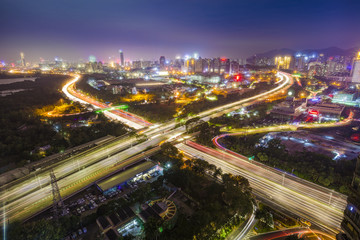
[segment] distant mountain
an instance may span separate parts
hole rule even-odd
[[[256,54],[254,54],[258,57],[267,57],[272,58],[279,55],[293,55],[297,52],[295,50],[284,48],[280,49],[271,50],[267,52]]]
[[[287,49],[287,48],[271,50],[267,52],[256,54],[254,54],[258,57],[264,57],[273,58],[280,55],[281,56],[288,55],[292,56],[296,54],[296,53],[300,53],[308,55],[317,54],[324,54],[326,58],[327,57],[332,56],[350,56],[355,54],[360,48],[341,49],[342,48],[334,47],[328,47],[330,48],[318,49],[307,49],[299,51],[298,51],[291,49]]]

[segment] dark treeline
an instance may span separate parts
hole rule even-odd
[[[35,113],[36,108],[46,105],[53,104],[62,97],[60,91],[61,87],[69,77],[61,75],[44,75],[39,77],[33,82],[29,82],[15,83],[16,86],[22,88],[21,84],[30,85],[31,90],[21,92],[1,98],[0,105],[0,122],[1,126],[0,133],[0,163],[2,167],[11,165],[12,167],[25,164],[26,160],[36,160],[37,156],[31,156],[30,151],[37,147],[52,143],[57,146],[63,142],[62,138],[57,136],[56,132],[52,129],[50,125],[43,124]]]
[[[43,119],[36,113],[38,109],[48,106],[56,105],[59,100],[63,97],[61,90],[62,87],[69,78],[68,76],[58,75],[43,75],[32,82],[27,82],[22,84],[31,84],[31,90],[21,92],[1,98],[0,105],[0,122],[1,126],[0,133],[0,173],[16,167],[22,166],[28,162],[35,161],[41,158],[64,150],[69,147],[75,146],[109,134],[114,135],[120,135],[126,132],[123,125],[110,122],[105,118],[99,115],[99,123],[88,127],[70,128],[61,122],[61,119]],[[37,150],[40,147],[50,145],[45,152],[40,154]],[[54,126],[55,120],[58,125],[63,125],[60,131],[55,131]]]
[[[216,101],[211,101],[205,98],[202,99],[184,106],[183,109],[182,114],[178,117],[185,117],[189,115],[196,114],[203,111],[223,105],[244,99],[260,93],[267,90],[271,89],[273,86],[263,83],[259,83],[261,84],[257,84],[255,89],[250,91],[248,91],[242,94],[236,93],[229,94],[226,96],[221,95],[217,95],[218,100]]]
[[[224,236],[220,236],[223,231],[229,231],[230,226],[224,227],[229,220],[235,215],[237,216],[236,221],[231,223],[237,226],[252,210],[252,201],[251,190],[248,180],[240,176],[236,176],[229,174],[223,174],[221,169],[201,159],[194,159],[184,161],[183,156],[175,147],[168,143],[162,145],[162,149],[161,153],[153,157],[154,160],[159,162],[165,166],[170,163],[171,167],[166,170],[164,174],[164,180],[173,184],[189,195],[198,203],[192,216],[188,217],[180,212],[178,218],[177,223],[174,229],[164,231],[157,239],[224,239]],[[219,177],[223,180],[221,182],[214,180]]]

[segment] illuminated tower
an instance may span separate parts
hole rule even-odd
[[[160,68],[163,68],[165,65],[165,57],[163,56],[161,56],[159,60],[160,62]]]
[[[123,51],[121,49],[119,50],[120,58],[120,66],[123,67],[125,66],[124,57]]]
[[[277,67],[277,69],[288,69],[290,68],[291,58],[292,57],[287,56],[281,57],[283,56],[277,56],[279,57],[275,57],[275,64]]]
[[[24,68],[26,65],[24,55],[24,53],[22,52],[20,54],[21,60],[21,64]]]
[[[359,51],[356,58],[355,59],[352,70],[352,82],[355,83],[359,84],[360,82],[360,51]]]

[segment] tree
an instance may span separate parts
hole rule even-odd
[[[303,238],[299,238],[297,234],[293,234],[293,235],[288,236],[284,239],[287,240],[306,240]]]
[[[214,177],[216,178],[220,175],[222,174],[222,170],[219,166],[219,168],[216,168],[213,174]]]
[[[235,176],[231,174],[223,174],[222,177],[225,187],[233,187],[233,186],[238,188],[241,189],[242,192],[248,191],[250,187],[250,185],[247,179],[239,175],[235,175]]]
[[[200,119],[200,117],[195,117],[193,118],[192,118],[186,121],[185,125],[186,127],[186,131],[188,131],[188,127],[193,123],[195,123],[199,121]]]
[[[272,228],[274,227],[273,217],[271,213],[265,209],[258,209],[255,214],[255,217],[267,225]]]
[[[193,164],[193,169],[196,173],[200,175],[204,175],[207,170],[210,169],[210,165],[207,161],[200,159],[194,159]]]
[[[179,152],[177,148],[170,143],[168,142],[165,143],[161,145],[161,149],[163,154],[169,156],[177,156]]]
[[[43,219],[38,221],[30,223],[20,224],[22,223],[12,223],[9,227],[8,235],[9,239],[16,240],[30,240],[34,239],[49,240],[53,240],[62,239],[63,235],[63,231],[62,227],[58,227],[54,222]]]
[[[268,161],[268,157],[266,153],[259,152],[257,155],[257,156],[261,162],[267,162]]]
[[[216,126],[210,125],[206,122],[205,122],[195,127],[200,130],[200,132],[197,136],[196,138],[199,143],[204,144],[208,146],[212,146],[212,138],[220,134],[220,128]]]
[[[145,237],[146,240],[150,240],[157,239],[157,238],[160,234],[160,230],[162,223],[161,219],[157,219],[153,217],[149,217],[144,225]]]

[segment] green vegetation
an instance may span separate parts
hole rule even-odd
[[[242,99],[250,97],[260,93],[260,92],[268,90],[272,88],[273,87],[266,84],[262,83],[260,84],[256,84],[256,88],[254,90],[248,91],[242,94],[236,93],[238,92],[225,95],[217,95],[217,101],[213,101],[206,98],[203,98],[198,101],[193,102],[184,106],[182,109],[181,115],[179,115],[179,118],[187,117],[189,115],[193,115],[209,109],[213,108],[233,102],[238,101]]]
[[[35,110],[37,114],[45,117],[59,117],[59,115],[70,114],[76,114],[80,113],[84,111],[84,107],[79,103],[75,102],[68,103],[66,102],[62,99],[61,98],[58,102],[53,105],[48,105],[44,106],[39,109]]]
[[[242,128],[248,126],[250,126],[257,123],[257,121],[264,119],[267,115],[267,111],[271,110],[272,108],[278,101],[273,101],[275,102],[267,103],[262,103],[248,107],[246,108],[248,112],[247,114],[239,114],[229,115],[231,116],[225,115],[225,114],[219,117],[212,118],[208,121],[212,124],[221,125],[225,125],[230,128]]]
[[[36,239],[47,240],[53,240],[62,239],[67,234],[74,232],[82,226],[87,225],[89,221],[93,216],[89,215],[80,222],[80,217],[76,216],[67,216],[59,218],[59,221],[42,219],[37,221],[24,223],[16,222],[10,224],[7,232],[8,239],[17,240],[32,240]]]
[[[32,223],[23,224],[19,222],[13,223],[10,226],[8,230],[8,239],[19,240],[34,240],[32,239],[50,240],[61,239],[62,233],[62,229],[57,226],[53,221],[50,221],[43,219]]]
[[[78,127],[65,129],[63,133],[67,137],[64,139],[68,140],[69,146],[75,146],[97,139],[108,135],[119,136],[125,134],[127,131],[123,125],[119,123],[110,121],[103,114],[99,114],[97,118],[95,123],[87,127]]]
[[[266,207],[262,205],[260,205],[260,208],[256,210],[255,215],[256,219],[258,219],[259,220],[255,226],[254,228],[257,233],[261,233],[268,232],[275,230],[274,225],[274,221],[273,216],[269,208]]]
[[[46,156],[63,151],[67,148],[75,146],[108,135],[123,135],[126,131],[122,124],[111,122],[101,115],[97,116],[96,123],[88,127],[70,127],[83,118],[91,118],[91,112],[85,115],[65,118],[49,119],[39,116],[37,110],[40,109],[46,110],[48,106],[51,111],[61,101],[62,97],[61,88],[69,78],[68,76],[58,75],[43,75],[32,82],[23,82],[26,86],[31,85],[31,90],[21,92],[1,98],[0,105],[0,122],[1,126],[0,133],[0,167],[0,173],[24,165],[28,162],[36,161]],[[22,83],[16,83],[20,88]],[[43,146],[45,150],[38,150]],[[6,85],[12,86],[12,84]]]
[[[172,166],[165,170],[164,177],[166,181],[173,184],[192,197],[198,204],[193,215],[189,218],[180,212],[176,226],[171,230],[164,230],[162,234],[158,236],[158,239],[225,239],[226,236],[234,227],[239,225],[252,210],[251,189],[248,182],[245,178],[228,174],[221,174],[221,170],[203,160],[198,159],[183,161],[183,156],[178,150],[169,143],[162,144],[162,152],[152,158],[164,165],[170,162]],[[221,182],[216,180],[218,176],[221,176]]]
[[[179,106],[172,101],[165,103],[161,103],[157,100],[154,100],[156,95],[158,99],[161,94],[168,94],[161,91],[150,92],[153,94],[139,94],[139,97],[132,97],[135,95],[126,94],[125,96],[121,95],[113,94],[109,91],[103,90],[97,90],[87,84],[87,80],[89,76],[85,75],[76,85],[79,90],[88,95],[89,95],[102,102],[111,102],[115,105],[127,104],[129,106],[128,111],[143,117],[151,122],[164,122],[170,120],[176,114],[176,110]],[[135,85],[133,84],[125,82],[121,84],[124,86],[132,87]],[[143,102],[146,99],[151,101],[147,104],[139,104],[139,102]],[[107,78],[104,76],[98,77],[102,79]],[[129,103],[129,99],[131,100]]]
[[[165,122],[174,118],[174,116],[176,113],[177,104],[173,103],[168,104],[164,103],[156,102],[157,103],[141,104],[129,103],[129,111],[133,113],[143,117],[151,122],[157,123],[162,122],[160,123]]]
[[[277,139],[269,140],[267,148],[263,147],[254,147],[262,135],[248,135],[250,136],[241,137],[229,136],[221,140],[223,145],[228,147],[231,150],[242,154],[246,156],[250,156],[255,155],[257,161],[261,162],[269,166],[281,169],[288,172],[293,172],[296,176],[335,190],[345,194],[349,194],[349,187],[351,183],[353,174],[353,170],[355,167],[355,160],[349,161],[333,161],[330,157],[313,152],[309,152],[304,148],[302,152],[296,152],[292,154],[288,153],[284,145]]]
[[[208,124],[209,123],[205,122],[195,127],[198,128],[199,133],[196,137],[196,141],[200,143],[201,144],[209,146],[213,146],[212,141],[212,139],[216,136],[220,134],[220,128],[216,126]]]
[[[100,206],[95,213],[83,217],[73,216],[60,217],[58,224],[52,220],[40,220],[23,224],[17,222],[9,224],[8,233],[9,239],[17,240],[38,239],[50,239],[55,240],[62,239],[66,236],[74,232],[82,226],[88,226],[95,223],[96,219],[100,216],[106,216],[123,207],[145,202],[149,200],[163,198],[169,196],[169,192],[163,187],[163,180],[167,183],[171,183],[180,188],[182,192],[191,198],[193,203],[188,205],[193,209],[194,213],[189,216],[184,214],[180,207],[178,210],[178,216],[176,225],[171,229],[161,220],[150,219],[144,225],[145,239],[165,239],[169,240],[192,239],[204,240],[213,239],[224,239],[235,227],[240,225],[252,210],[252,202],[251,189],[247,180],[240,176],[235,176],[228,174],[222,174],[220,169],[202,160],[198,159],[183,161],[183,155],[174,146],[169,143],[164,143],[161,148],[161,152],[151,158],[161,163],[165,168],[164,176],[151,183],[140,184],[138,188],[130,194],[130,200],[128,201],[122,198],[114,199]],[[123,239],[132,239],[131,235]],[[169,163],[171,167],[166,167]]]
[[[41,122],[39,117],[35,113],[35,109],[56,103],[61,97],[59,90],[68,78],[67,76],[45,75],[38,78],[33,82],[17,83],[17,87],[22,88],[22,84],[31,85],[31,90],[21,92],[11,95],[2,98],[0,102],[0,122],[2,127],[0,130],[0,165],[5,167],[0,170],[5,171],[9,168],[23,165],[25,159],[35,161],[40,157],[31,155],[30,152],[37,147],[49,144],[63,148],[65,143],[62,137],[58,135],[50,126]],[[60,149],[54,149],[55,152]]]
[[[164,89],[156,89],[151,92],[151,94],[140,93],[133,95],[127,93],[124,95],[115,95],[108,91],[102,89],[98,90],[90,86],[87,82],[88,76],[85,75],[77,84],[77,88],[84,93],[89,95],[102,102],[110,102],[116,105],[124,104],[125,103],[129,105],[129,111],[143,117],[151,122],[164,122],[173,119],[176,114],[178,118],[184,118],[212,108],[253,96],[254,95],[274,87],[265,83],[259,83],[255,84],[256,88],[246,91],[240,95],[239,92],[224,94],[220,91],[220,93],[215,95],[217,99],[215,102],[212,98],[209,99],[205,94],[201,94],[197,100],[188,96],[187,101],[181,104],[176,102],[174,99],[169,99],[164,102],[160,102],[161,97],[170,94],[161,90]],[[122,85],[128,87],[134,86],[134,84],[124,82]],[[144,100],[147,100],[148,104],[143,104]],[[105,76],[98,77],[103,79],[107,77]],[[195,85],[187,85],[191,87]],[[189,95],[187,92],[185,95]]]

